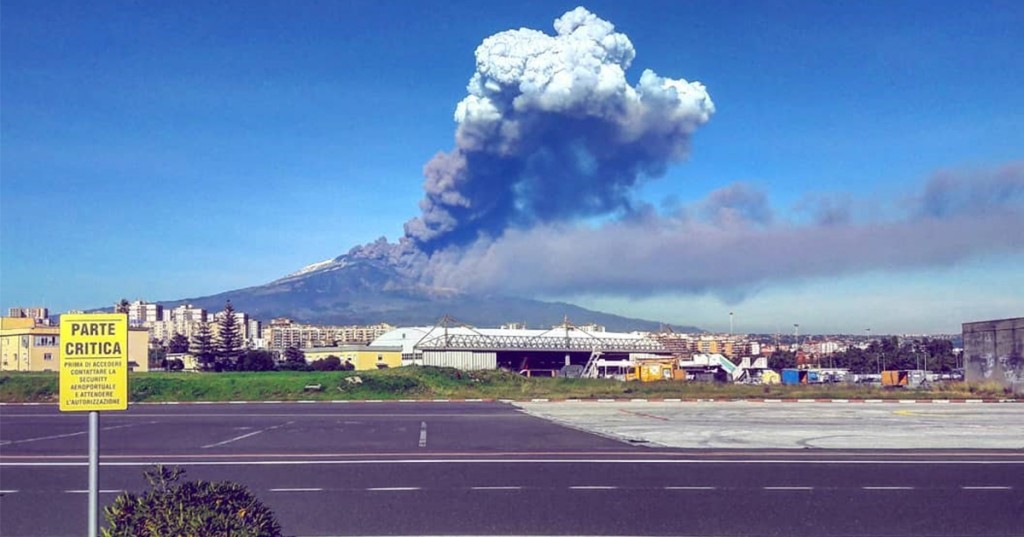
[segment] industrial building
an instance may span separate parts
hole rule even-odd
[[[339,358],[342,363],[348,362],[352,364],[355,370],[370,370],[399,367],[403,365],[402,358],[402,347],[398,346],[391,347],[385,346],[342,345],[340,346],[312,348],[303,350],[307,362],[309,363],[332,356]]]
[[[393,329],[371,342],[371,347],[400,347],[403,365],[444,366],[467,370],[500,368],[527,374],[559,371],[568,366],[583,368],[595,368],[599,358],[604,363],[611,361],[626,361],[639,356],[647,357],[658,356],[671,357],[671,351],[658,341],[641,333],[621,333],[590,331],[566,322],[547,330],[512,328],[478,328],[460,325],[444,324],[432,327],[414,327]]]
[[[969,382],[993,381],[1002,383],[1018,393],[1024,392],[1024,317],[963,323],[962,328],[964,351],[965,380]]]

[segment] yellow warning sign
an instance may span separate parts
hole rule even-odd
[[[60,316],[60,411],[95,411],[126,410],[128,401],[128,330],[127,315],[123,314],[65,314]]]

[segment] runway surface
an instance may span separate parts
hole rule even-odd
[[[309,404],[136,406],[123,413],[102,414],[101,504],[109,503],[120,490],[143,491],[142,470],[155,462],[185,467],[188,478],[242,482],[274,510],[288,535],[1020,535],[1024,529],[1024,456],[1020,450],[853,450],[679,449],[633,444],[552,423],[501,403],[319,403]],[[60,413],[53,407],[0,406],[0,535],[83,535],[86,517],[86,416]]]

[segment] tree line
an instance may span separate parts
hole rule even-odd
[[[811,358],[812,363],[824,367],[845,368],[856,374],[877,373],[884,370],[903,370],[924,369],[947,374],[963,367],[960,354],[954,352],[953,343],[947,339],[918,338],[905,340],[901,343],[897,337],[891,336],[874,340],[865,348],[853,346],[843,351]],[[797,366],[796,353],[791,351],[777,351],[769,358],[769,367],[776,369],[792,368]]]

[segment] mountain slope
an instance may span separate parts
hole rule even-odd
[[[263,321],[284,316],[300,322],[327,324],[369,324],[385,322],[398,326],[431,325],[447,314],[461,322],[477,326],[492,327],[511,322],[524,322],[530,327],[542,328],[558,324],[567,316],[574,324],[597,323],[612,331],[657,330],[662,324],[654,321],[635,319],[585,309],[575,305],[496,295],[476,295],[427,287],[417,283],[403,272],[399,265],[388,259],[350,253],[331,260],[315,264],[293,274],[264,285],[229,291],[209,296],[162,302],[167,307],[188,303],[213,311],[221,310],[228,299],[237,309]],[[677,330],[698,331],[696,327],[672,327]]]

